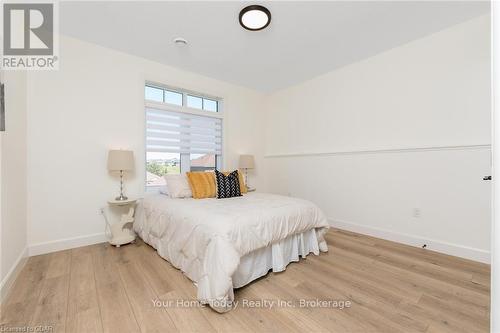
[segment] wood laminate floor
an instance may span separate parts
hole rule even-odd
[[[224,314],[219,314],[206,307],[185,307],[195,302],[196,288],[181,272],[159,257],[151,247],[141,242],[117,248],[102,244],[31,257],[19,275],[10,294],[1,308],[1,325],[4,332],[15,327],[38,326],[51,332],[277,332],[489,332],[490,269],[487,265],[349,232],[332,229],[327,236],[330,252],[317,256],[311,255],[299,263],[291,263],[285,272],[272,273],[235,292],[238,308]],[[262,308],[248,302],[243,304],[245,300],[266,301]],[[351,302],[351,306],[340,309],[343,300]],[[302,308],[301,299],[309,305]],[[332,302],[320,304],[315,300]]]

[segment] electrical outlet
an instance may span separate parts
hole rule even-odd
[[[413,211],[413,217],[418,218],[420,218],[421,214],[421,212],[420,208],[414,208]]]

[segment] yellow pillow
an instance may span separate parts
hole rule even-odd
[[[193,194],[193,198],[197,199],[208,198],[212,198],[216,196],[216,190],[215,177],[214,172],[186,172],[187,177]]]

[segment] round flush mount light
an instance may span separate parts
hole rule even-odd
[[[178,37],[174,39],[174,43],[177,45],[186,45],[188,44],[187,40],[181,37]]]
[[[271,20],[271,15],[270,11],[266,8],[262,6],[258,5],[251,5],[244,8],[240,11],[239,18],[240,25],[244,28],[251,31],[256,31],[261,30],[265,28],[270,24]]]

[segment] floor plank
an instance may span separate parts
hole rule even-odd
[[[475,262],[333,228],[326,236],[329,252],[290,264],[285,272],[271,273],[234,292],[238,302],[270,300],[275,306],[263,308],[240,306],[225,314],[219,314],[204,306],[185,307],[171,306],[178,300],[196,302],[196,288],[192,282],[158,255],[154,249],[141,241],[117,249],[106,243],[29,258],[1,307],[0,322],[1,328],[40,325],[52,326],[54,332],[314,332],[489,332],[490,266]],[[302,300],[334,300],[351,302],[351,306],[341,309],[328,307],[300,306]],[[171,305],[155,307],[153,301],[166,302]]]
[[[26,325],[31,322],[32,315],[35,310],[45,277],[50,259],[50,255],[44,255],[42,256],[35,256],[30,258],[16,280],[8,297],[5,301],[0,312],[0,325],[7,327],[17,327]]]
[[[102,324],[104,332],[140,332],[139,326],[136,320],[120,277],[118,272],[119,266],[113,254],[117,249],[104,244],[100,244],[92,248],[92,256],[94,268],[94,276]]]
[[[54,332],[66,332],[66,321],[68,302],[69,281],[70,277],[71,257],[71,250],[66,250],[58,252],[51,253],[49,263],[36,305],[29,326],[33,327],[40,326],[50,326]]]
[[[103,330],[98,299],[94,275],[94,270],[91,247],[81,247],[83,248],[74,249],[71,254],[71,265],[68,298],[68,311],[66,325],[66,332],[102,332]]]

